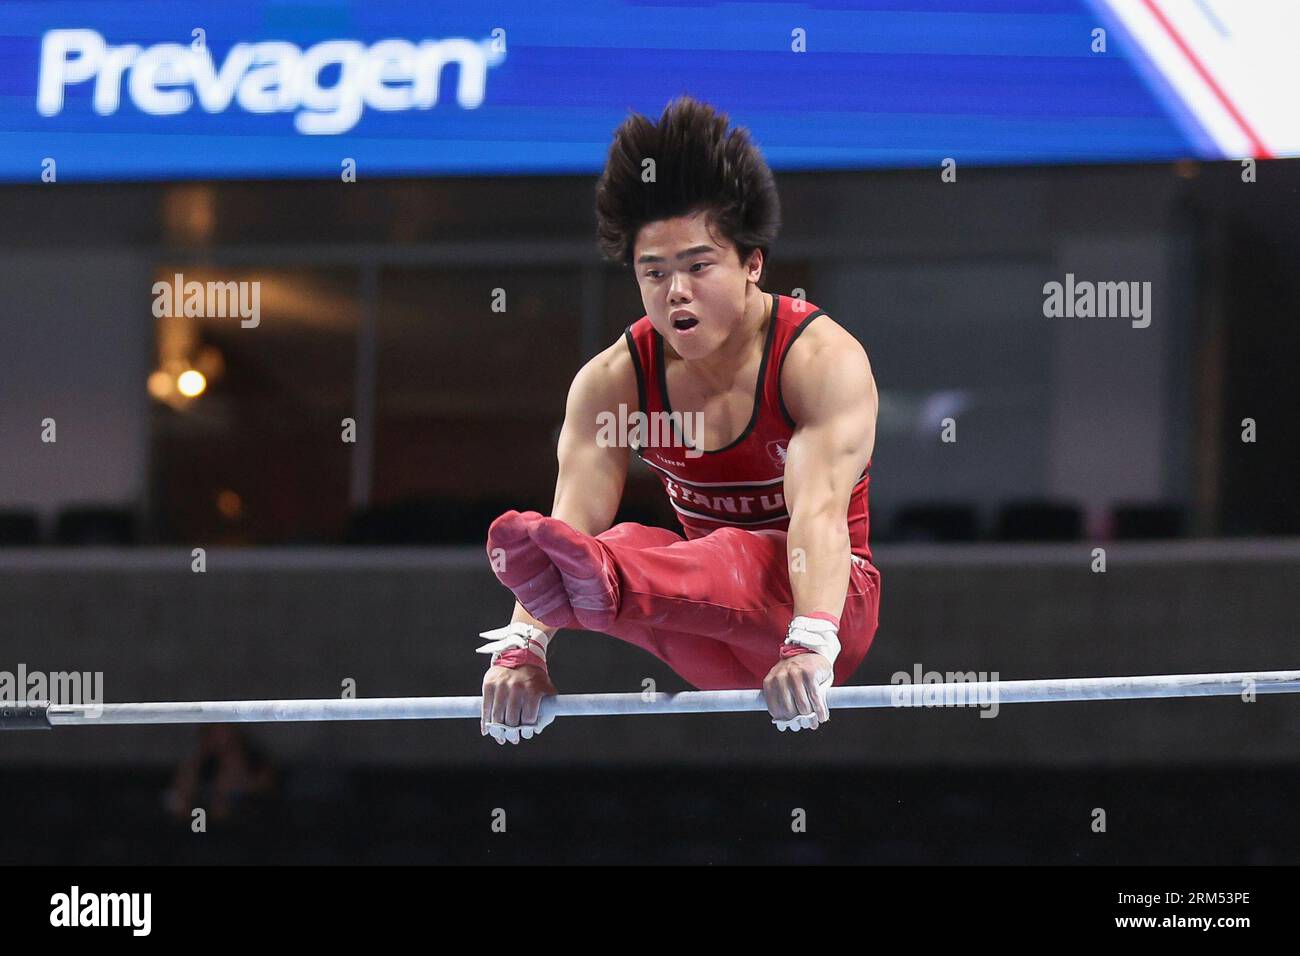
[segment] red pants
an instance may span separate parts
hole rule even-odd
[[[721,528],[701,538],[687,540],[669,530],[630,522],[618,524],[594,538],[606,555],[618,584],[618,604],[613,623],[601,631],[652,653],[697,689],[757,689],[776,662],[794,612],[785,531]],[[861,556],[852,557],[845,607],[822,609],[841,615],[838,637],[843,647],[834,667],[836,685],[845,682],[864,659],[877,629],[880,588],[880,572]]]

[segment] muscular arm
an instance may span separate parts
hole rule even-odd
[[[791,515],[787,541],[795,616],[822,611],[839,616],[845,603],[850,569],[850,556],[847,511],[852,489],[870,458],[874,445],[878,398],[869,361],[861,345],[847,331],[824,318],[810,325],[791,348],[782,371],[782,393],[796,427],[789,444],[784,483],[786,502]]]
[[[637,395],[634,375],[625,344],[619,342],[594,358],[581,369],[571,385],[557,451],[559,467],[552,513],[579,531],[594,535],[607,530],[612,524],[621,499],[627,474],[629,449],[625,447],[601,447],[597,440],[600,416],[604,413],[618,414],[621,403],[629,413],[637,408]]]
[[[589,361],[576,375],[570,387],[557,449],[558,473],[551,515],[578,530],[593,536],[611,527],[621,500],[627,474],[629,449],[625,447],[601,447],[597,440],[600,413],[619,414],[619,405],[624,404],[628,413],[637,409],[638,399],[634,369],[625,343],[619,340]],[[516,603],[511,622],[524,621],[552,634],[558,629],[542,624]]]

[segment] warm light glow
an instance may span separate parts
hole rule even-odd
[[[199,350],[192,366],[202,373],[210,383],[216,381],[222,377],[225,367],[223,356],[219,350],[212,346],[205,346]]]
[[[216,500],[217,509],[227,520],[234,520],[240,517],[242,510],[242,500],[236,492],[230,489],[223,489],[218,494]]]
[[[210,241],[215,227],[216,211],[216,190],[212,185],[201,183],[170,185],[163,193],[163,219],[168,237],[178,241],[200,243]]]
[[[175,383],[171,375],[164,371],[159,370],[150,374],[147,381],[147,389],[151,397],[162,402],[170,397],[174,391]]]
[[[202,373],[194,369],[189,369],[182,373],[176,381],[176,385],[181,394],[188,398],[193,398],[203,393],[207,385],[206,379]]]

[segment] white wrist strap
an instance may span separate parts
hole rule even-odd
[[[819,618],[796,616],[791,623],[784,643],[801,646],[820,653],[830,661],[832,668],[841,650],[841,646],[837,636],[838,628],[830,622]]]
[[[515,622],[506,626],[479,633],[480,637],[491,642],[476,649],[477,653],[492,654],[491,662],[494,666],[502,653],[512,649],[532,650],[545,664],[550,637],[543,631],[524,622]]]

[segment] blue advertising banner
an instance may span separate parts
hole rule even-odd
[[[362,2],[43,2],[12,0],[0,6],[0,180],[37,182],[53,163],[61,180],[337,177],[349,162],[367,176],[594,172],[600,168],[613,128],[633,109],[656,117],[670,98],[684,92],[708,101],[751,130],[775,169],[816,169],[938,165],[947,157],[974,164],[1155,160],[1184,156],[1273,155],[1272,129],[1251,119],[1251,92],[1215,75],[1215,58],[1177,11],[1160,17],[1160,0],[887,0],[803,3],[596,2],[583,5],[515,1],[460,5],[366,0]],[[1198,88],[1186,93],[1179,85],[1189,71]],[[1167,57],[1194,53],[1194,68]]]

